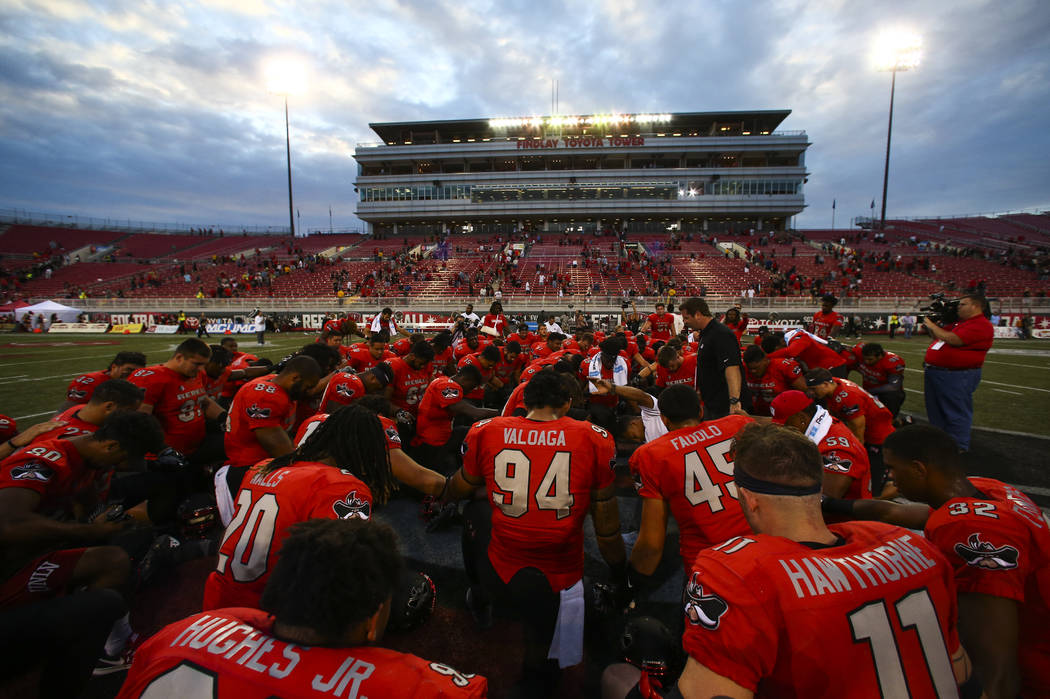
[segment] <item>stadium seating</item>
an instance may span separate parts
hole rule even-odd
[[[9,254],[30,254],[37,253],[47,256],[52,250],[50,243],[55,242],[54,251],[70,251],[91,245],[104,245],[126,235],[120,232],[37,226],[16,224],[8,227],[0,236],[0,253]]]

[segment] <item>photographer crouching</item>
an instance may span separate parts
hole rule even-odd
[[[922,322],[933,339],[925,354],[925,404],[929,422],[949,433],[964,452],[969,449],[973,407],[972,398],[981,378],[981,368],[993,341],[994,329],[988,318],[990,314],[988,300],[982,296],[968,293],[956,301],[945,301],[939,293],[929,307],[921,309],[929,313]]]

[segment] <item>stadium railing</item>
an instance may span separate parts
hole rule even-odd
[[[143,311],[174,312],[178,311],[244,313],[251,307],[266,311],[371,312],[386,306],[405,311],[448,313],[472,303],[478,308],[487,308],[494,298],[457,296],[449,297],[349,297],[342,299],[331,297],[255,297],[222,299],[168,298],[63,299],[63,303],[90,312],[139,312]],[[596,297],[533,294],[527,297],[506,298],[501,301],[509,312],[580,310],[591,313],[620,313],[624,299],[618,296]],[[765,313],[790,312],[811,312],[820,306],[819,299],[803,298],[765,297],[749,299],[736,296],[706,296],[711,309],[719,312],[739,303],[745,312]],[[929,302],[929,297],[847,297],[839,300],[837,311],[880,312],[915,311]],[[1050,315],[1050,298],[1030,298],[1015,297],[996,299],[991,306],[994,313],[1031,313],[1035,315]],[[654,297],[635,297],[634,301],[640,312],[648,312],[655,303],[667,299]]]

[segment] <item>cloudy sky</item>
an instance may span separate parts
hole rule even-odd
[[[837,225],[868,212],[869,203],[880,196],[891,75],[873,69],[871,45],[882,29],[913,29],[924,36],[923,65],[897,79],[889,201],[890,216],[954,214],[1050,207],[1050,5],[1044,0],[966,0],[857,2],[852,0],[709,0],[689,3],[646,0],[518,0],[334,1],[218,0],[200,3],[147,0],[0,0],[0,208],[155,221],[281,226],[287,215],[282,98],[267,91],[263,65],[274,56],[293,56],[308,68],[301,93],[291,99],[293,183],[303,227],[328,229],[330,206],[336,228],[360,225],[353,216],[354,144],[376,140],[368,122],[549,114],[551,78],[560,80],[560,112],[569,114],[767,109],[793,109],[782,129],[805,129],[809,133],[807,211],[797,219],[803,227],[830,226],[832,200],[837,200]]]

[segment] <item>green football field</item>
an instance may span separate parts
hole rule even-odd
[[[62,403],[66,386],[73,377],[85,372],[103,369],[118,350],[135,350],[145,352],[149,363],[160,363],[167,359],[181,337],[168,335],[115,336],[111,335],[32,335],[11,333],[0,337],[0,413],[16,418],[22,428],[44,419]],[[987,358],[980,386],[975,396],[975,426],[1050,437],[1050,341],[997,340]],[[903,411],[924,416],[922,358],[927,342],[925,338],[887,340],[885,336],[873,336],[865,339],[882,343],[886,349],[900,354],[907,362],[905,385],[908,395]],[[242,349],[276,360],[313,339],[313,334],[268,334],[266,347],[258,349],[253,336],[238,336]],[[855,373],[850,378],[860,381]]]

